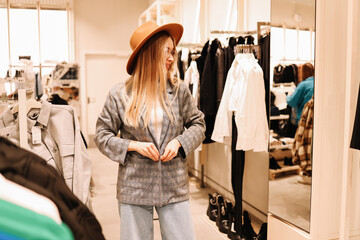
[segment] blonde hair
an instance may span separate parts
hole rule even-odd
[[[174,73],[174,66],[176,66],[176,53],[174,56],[174,61],[171,65],[169,70],[167,70],[165,65],[166,59],[166,53],[164,47],[167,40],[171,38],[174,45],[174,51],[176,50],[174,40],[168,32],[159,32],[150,38],[141,48],[137,56],[131,77],[126,81],[126,89],[129,96],[126,109],[124,123],[133,127],[138,127],[142,114],[144,117],[144,127],[146,128],[150,122],[151,110],[154,108],[157,101],[158,100],[168,116],[172,124],[176,118],[166,93],[166,87],[168,81],[172,88],[174,86],[178,87],[178,81],[173,77]]]

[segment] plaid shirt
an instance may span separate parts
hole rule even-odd
[[[293,162],[296,164],[300,165],[302,170],[305,175],[311,174],[311,164],[312,142],[313,123],[314,103],[314,98],[312,97],[305,105],[301,116],[295,136],[294,141],[292,148]]]

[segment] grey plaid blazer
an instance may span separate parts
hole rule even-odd
[[[186,156],[194,150],[204,139],[205,126],[204,115],[197,107],[188,88],[181,82],[178,91],[173,87],[168,84],[167,89],[167,94],[176,117],[173,125],[164,110],[160,142],[156,141],[155,129],[150,123],[147,129],[144,129],[144,123],[142,118],[139,127],[135,128],[127,125],[122,121],[128,96],[126,93],[125,83],[120,83],[111,89],[108,95],[102,111],[97,121],[96,128],[95,142],[100,151],[109,158],[119,163],[117,190],[117,197],[120,202],[131,204],[142,205],[161,206],[167,204],[186,200],[189,198],[188,173],[186,160]],[[178,139],[181,144],[178,155],[169,162],[154,161],[135,152],[127,152],[129,142],[132,140],[144,142],[153,142],[159,151],[160,155],[163,155],[166,145],[175,138]],[[116,136],[120,131],[120,137]]]

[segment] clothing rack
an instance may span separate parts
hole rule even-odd
[[[234,49],[235,53],[235,54],[240,53],[254,53],[254,49],[256,54],[255,54],[258,60],[261,56],[261,49],[259,45],[235,45]]]
[[[257,34],[257,31],[245,31],[229,30],[213,30],[209,32],[212,34],[243,34],[252,35]]]

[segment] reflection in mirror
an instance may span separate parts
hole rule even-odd
[[[311,146],[312,142],[314,77],[315,9],[315,0],[272,0],[271,5],[270,83],[270,118],[269,163],[269,212],[278,217],[309,232],[310,228],[310,200],[311,178]]]

